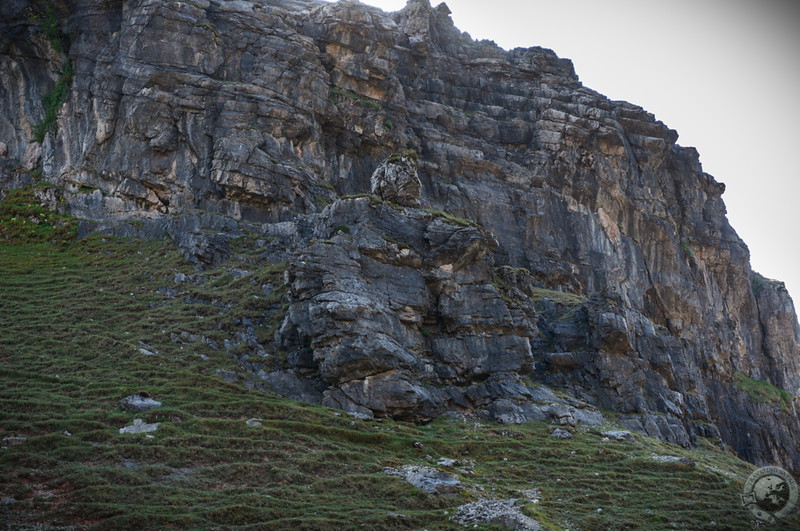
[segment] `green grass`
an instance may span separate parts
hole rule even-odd
[[[46,185],[35,184],[22,188],[8,191],[0,204],[0,238],[9,239],[22,239],[26,241],[46,241],[56,243],[64,243],[73,241],[77,227],[75,220],[67,216],[61,215],[42,206],[36,195],[37,191],[46,189]]]
[[[464,218],[459,217],[439,209],[423,209],[424,211],[437,217],[441,218],[450,223],[456,225],[465,227],[472,226],[478,226],[478,222]]]
[[[0,527],[12,529],[178,529],[241,528],[276,529],[458,529],[450,519],[458,505],[482,497],[521,498],[520,490],[539,488],[542,502],[525,506],[525,512],[559,529],[673,529],[712,529],[749,529],[749,517],[738,501],[744,480],[754,467],[707,445],[691,451],[642,437],[630,442],[604,442],[598,429],[577,429],[569,442],[551,438],[552,424],[542,422],[511,426],[440,419],[426,425],[356,419],[324,407],[294,402],[220,379],[218,368],[244,373],[232,354],[193,337],[201,336],[221,343],[243,329],[235,323],[251,318],[258,340],[267,345],[286,308],[281,277],[287,265],[266,263],[250,250],[251,236],[233,242],[234,256],[216,269],[197,273],[168,241],[140,241],[98,236],[58,243],[19,232],[0,240],[0,437],[25,436],[25,442],[0,450],[0,495],[17,501],[0,504]],[[459,476],[466,490],[451,499],[428,495],[383,472],[383,467],[434,463],[441,456],[472,462],[471,472],[462,465],[442,468]],[[142,390],[164,403],[160,408],[136,415],[119,409],[119,399]],[[135,418],[162,423],[152,437],[118,433]],[[651,453],[691,457],[698,466],[652,461]],[[0,227],[9,223],[8,212],[0,215]],[[249,418],[260,418],[260,426],[247,426]],[[245,276],[230,274],[233,268],[249,271]],[[274,286],[268,297],[260,287]],[[188,340],[172,341],[184,331]],[[142,354],[143,345],[155,355]]]
[[[561,305],[570,306],[574,306],[582,304],[587,301],[586,297],[581,296],[573,293],[559,291],[542,288],[532,288],[532,300],[536,302],[547,299]]]
[[[581,305],[587,302],[587,298],[577,294],[537,287],[532,287],[530,293],[530,299],[534,304],[549,300],[561,306],[568,307],[563,310],[572,313],[577,306]],[[508,281],[505,277],[508,273],[517,274],[530,278],[530,271],[525,268],[516,268],[509,266],[498,266],[494,271],[492,282],[498,290],[504,293],[509,291],[510,287]],[[521,302],[508,299],[511,302]]]
[[[734,376],[734,381],[737,387],[745,391],[753,402],[766,403],[772,403],[780,405],[783,409],[787,410],[791,405],[793,398],[792,394],[766,381],[758,380],[748,376],[744,373],[740,371],[735,371]]]

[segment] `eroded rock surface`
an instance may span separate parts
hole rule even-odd
[[[453,26],[447,7],[416,0],[392,14],[355,2],[251,0],[137,1],[128,2],[16,0],[0,4],[0,189],[21,186],[39,172],[56,190],[47,200],[89,221],[81,229],[142,236],[172,235],[199,269],[217,262],[244,226],[269,241],[268,258],[291,261],[289,313],[275,340],[287,359],[266,378],[283,391],[361,414],[423,419],[449,410],[511,422],[549,418],[565,426],[594,416],[592,407],[618,410],[627,428],[690,446],[699,437],[719,438],[755,464],[778,463],[799,472],[797,391],[800,386],[800,330],[790,299],[779,283],[757,281],[749,266],[749,251],[725,219],[724,186],[702,170],[696,150],[676,144],[677,134],[637,105],[612,101],[582,85],[569,62],[542,48],[503,50],[488,41],[476,42]],[[68,64],[75,71],[66,100],[40,143],[32,140],[46,113],[41,99],[65,79]],[[737,383],[740,374],[790,392],[787,401],[760,401]],[[44,13],[51,4],[64,37],[60,51],[29,14]],[[575,399],[542,399],[535,381],[560,389]],[[396,155],[416,152],[413,164]],[[344,198],[372,192],[376,197]]]

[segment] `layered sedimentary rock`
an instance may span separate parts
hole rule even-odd
[[[270,383],[290,394],[363,414],[422,419],[452,411],[516,422],[541,417],[597,419],[589,406],[617,411],[628,427],[689,446],[699,437],[719,438],[756,463],[778,463],[800,472],[796,435],[800,427],[795,396],[800,385],[800,333],[790,298],[779,283],[761,280],[750,271],[748,250],[725,218],[724,186],[702,170],[696,150],[677,145],[677,133],[634,104],[612,101],[582,85],[569,62],[542,48],[503,50],[490,42],[476,42],[453,26],[447,7],[411,0],[403,10],[389,14],[357,2],[245,0],[44,2],[16,0],[0,6],[0,151],[3,188],[19,185],[36,169],[56,188],[72,213],[108,229],[136,219],[141,234],[168,232],[194,249],[199,263],[214,261],[214,234],[235,232],[240,221],[272,238],[290,260],[288,313],[274,343],[286,356],[286,366],[269,374]],[[41,99],[63,80],[68,62],[74,71],[66,101],[40,143],[31,140],[46,111]],[[743,383],[757,380],[789,392],[792,397],[779,401],[758,401]],[[42,28],[48,5],[69,48],[59,51]],[[538,384],[558,388],[575,398],[559,403]]]

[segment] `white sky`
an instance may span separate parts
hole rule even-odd
[[[797,232],[800,227],[800,90],[800,1],[791,0],[447,0],[456,26],[477,39],[491,39],[504,48],[539,46],[553,49],[560,57],[571,59],[583,84],[615,100],[625,100],[641,106],[680,134],[679,145],[697,147],[704,170],[728,186],[723,198],[727,206],[729,220],[750,249],[752,267],[765,276],[784,281],[800,307],[800,239]],[[390,12],[405,7],[405,0],[361,0]]]

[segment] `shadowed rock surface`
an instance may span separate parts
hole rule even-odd
[[[797,392],[800,382],[800,329],[786,288],[751,272],[748,249],[726,220],[722,184],[703,171],[696,150],[677,145],[678,134],[636,105],[612,101],[582,85],[569,62],[542,48],[503,50],[489,41],[476,42],[453,26],[447,7],[411,0],[403,10],[389,14],[357,2],[196,0],[192,2],[75,0],[53,2],[13,0],[0,7],[0,189],[19,187],[38,175],[52,186],[42,199],[88,221],[82,228],[129,236],[172,236],[200,267],[218,262],[231,238],[253,230],[270,243],[264,259],[289,260],[289,310],[274,342],[287,358],[264,377],[282,392],[365,415],[423,419],[449,412],[516,422],[549,417],[564,425],[599,420],[595,408],[617,411],[627,428],[689,446],[699,437],[719,438],[755,464],[777,463],[799,472]],[[56,88],[69,80],[69,89],[40,142],[34,141]],[[789,392],[790,399],[761,400],[744,384],[758,381]],[[61,38],[48,37],[41,22],[50,4]],[[539,383],[562,390],[570,399],[546,395]]]

